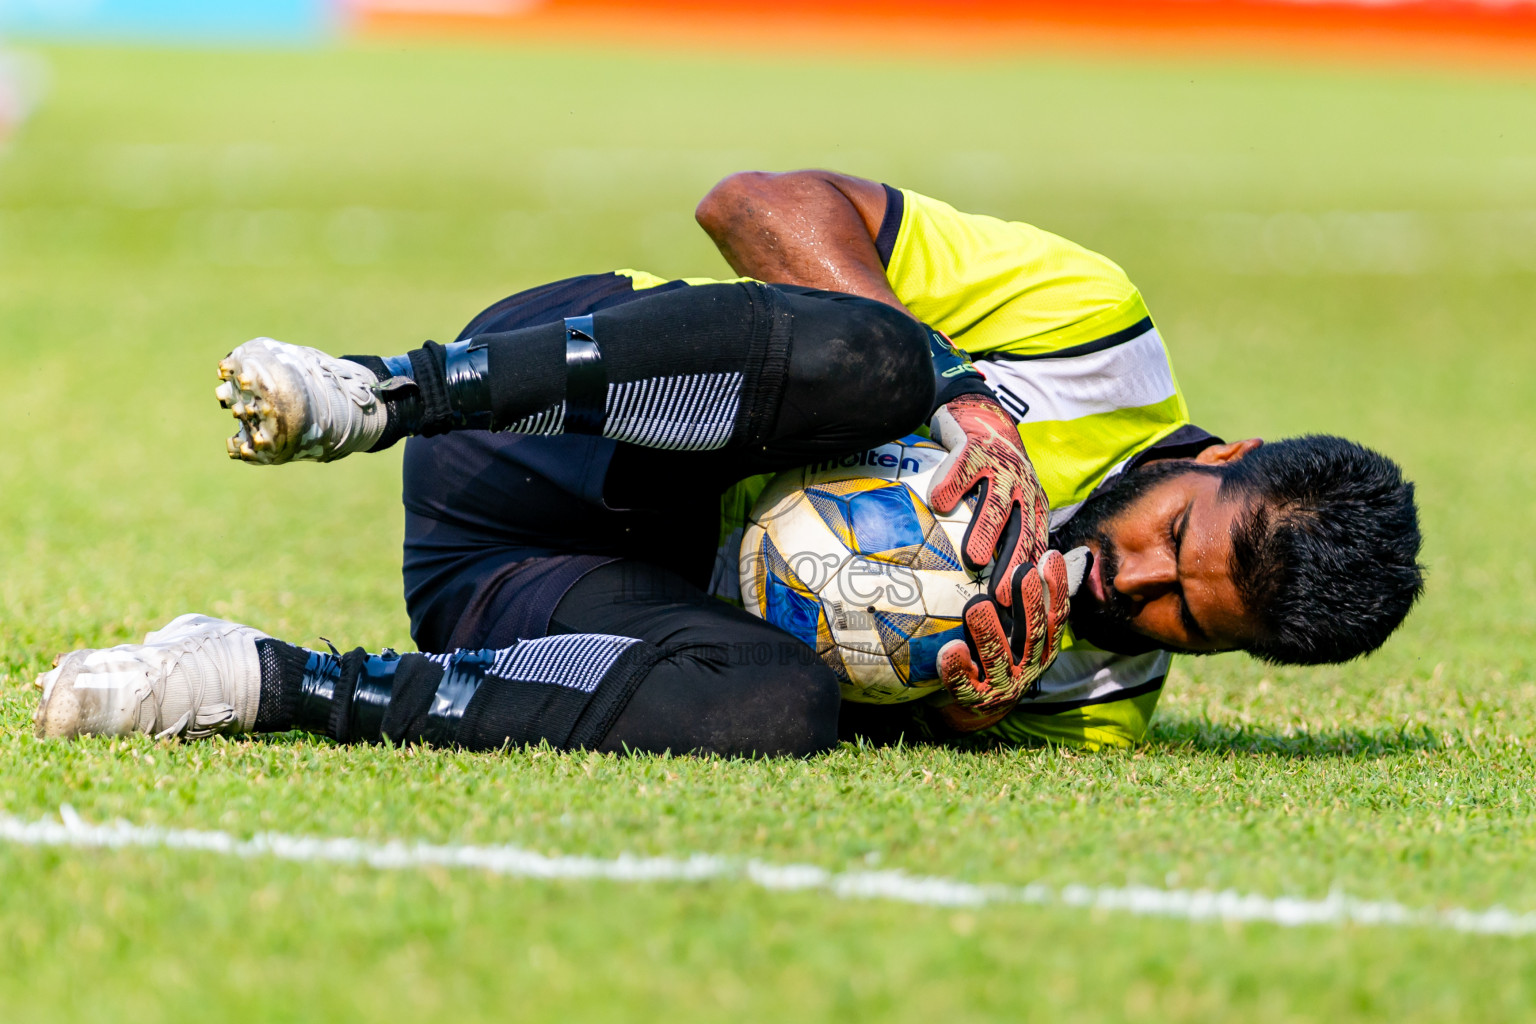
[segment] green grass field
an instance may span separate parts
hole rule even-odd
[[[34,821],[69,803],[86,819],[230,831],[513,845],[548,854],[711,855],[840,869],[875,867],[984,883],[1207,888],[1321,900],[1333,891],[1429,908],[1536,910],[1536,578],[1528,536],[1536,479],[1536,80],[1178,61],[1027,59],[971,65],[380,45],[283,53],[52,49],[53,94],[0,164],[0,347],[6,393],[0,483],[0,813]],[[808,763],[340,748],[297,736],[165,746],[146,741],[43,745],[31,737],[32,679],[58,650],[128,641],[187,609],[234,617],[296,642],[409,646],[399,580],[398,454],[269,472],[226,461],[213,365],[233,344],[259,333],[339,351],[397,351],[450,334],[489,300],[549,278],[625,265],[676,276],[725,270],[690,217],[702,191],[733,168],[829,165],[1048,227],[1113,256],[1138,281],[1161,325],[1198,422],[1229,438],[1320,430],[1348,434],[1395,454],[1420,485],[1430,589],[1400,635],[1362,665],[1278,671],[1234,655],[1178,665],[1148,743],[1130,753],[844,749]],[[1536,937],[1475,936],[1437,928],[1204,923],[1053,906],[924,907],[717,883],[545,882],[439,869],[394,872],[153,850],[108,852],[0,844],[0,1012],[6,1020],[978,1020],[1520,1020],[1536,1006]]]

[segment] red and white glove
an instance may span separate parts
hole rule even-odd
[[[978,572],[996,557],[990,593],[1006,608],[1013,598],[1005,584],[1020,565],[1039,562],[1047,549],[1049,537],[1049,503],[1022,443],[1015,422],[996,400],[977,394],[964,394],[935,410],[930,425],[932,438],[950,451],[936,472],[928,496],[928,505],[941,514],[952,513],[966,495],[980,486],[979,500],[963,539],[962,558],[968,568]]]
[[[945,709],[948,722],[962,731],[980,728],[996,720],[1033,687],[1059,652],[1070,609],[1070,599],[1082,582],[1090,562],[1089,549],[1080,547],[1065,555],[1048,549],[1038,561],[1014,570],[1004,590],[1010,598],[1010,627],[1006,629],[996,601],[981,595],[968,601],[963,616],[969,641],[953,640],[940,649],[937,658],[939,677],[959,708]]]

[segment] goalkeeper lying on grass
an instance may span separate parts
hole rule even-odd
[[[696,214],[741,281],[665,281],[637,270],[578,277],[511,296],[478,315],[456,341],[395,356],[335,357],[262,338],[242,345],[220,364],[220,398],[242,424],[229,453],[248,462],[327,461],[408,441],[404,455],[405,593],[419,655],[305,650],[231,622],[185,615],[136,645],[66,654],[46,676],[35,726],[44,737],[143,732],[184,736],[301,729],[348,742],[424,742],[480,749],[545,741],[555,747],[798,756],[826,750],[851,731],[1126,745],[1143,736],[1174,654],[1243,650],[1278,664],[1352,660],[1383,644],[1422,590],[1414,490],[1388,458],[1334,436],[1226,442],[1191,424],[1162,340],[1138,292],[1111,261],[1032,226],[966,214],[913,192],[827,172],[731,175],[705,197]],[[944,700],[882,708],[841,705],[837,677],[796,640],[731,603],[741,525],[759,475],[878,445],[928,423],[951,455],[928,498],[942,512],[980,491],[963,556],[974,569],[996,558],[992,594],[966,613],[967,636],[940,651]],[[1073,595],[1063,552],[1088,548],[1092,566]],[[764,646],[796,654],[766,665],[741,654]]]

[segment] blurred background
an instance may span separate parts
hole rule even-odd
[[[838,34],[919,40],[929,45],[978,44],[1007,48],[1048,35],[1159,37],[1189,45],[1240,40],[1316,48],[1359,46],[1363,43],[1437,51],[1497,48],[1529,55],[1536,29],[1530,0],[1091,0],[1075,3],[1059,0],[690,0],[660,4],[620,3],[615,0],[226,0],[215,5],[186,0],[7,0],[0,4],[0,25],[19,33],[82,38],[303,41],[344,35],[429,32],[529,38],[562,32],[604,32],[630,42],[641,36],[743,32],[743,46],[791,40],[798,45]]]

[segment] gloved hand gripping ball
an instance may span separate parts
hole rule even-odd
[[[941,681],[959,706],[979,716],[992,716],[1009,708],[1035,685],[1059,652],[1070,609],[1070,599],[1083,580],[1092,557],[1087,548],[1079,547],[1065,555],[1048,549],[1037,562],[1015,568],[1005,589],[1010,598],[1010,627],[1005,627],[996,602],[982,595],[969,601],[964,612],[965,629],[977,656],[964,640],[951,641],[940,650],[937,663]]]
[[[1004,607],[1010,606],[1014,595],[1005,584],[1026,563],[1041,563],[1049,538],[1049,502],[1022,444],[1014,420],[993,398],[977,394],[965,394],[936,409],[931,421],[931,434],[950,454],[934,476],[927,503],[940,514],[950,514],[971,490],[982,489],[961,547],[966,566],[976,572],[992,561],[996,550],[996,567],[992,574],[993,597]]]

